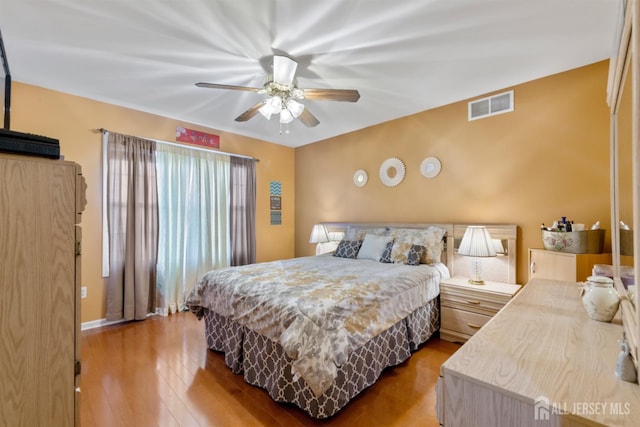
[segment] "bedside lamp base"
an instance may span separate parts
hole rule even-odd
[[[482,271],[481,259],[477,257],[473,258],[474,264],[474,277],[470,279],[469,278],[469,283],[475,285],[484,285],[484,280],[481,279]]]

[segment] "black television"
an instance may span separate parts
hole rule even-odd
[[[4,44],[1,32],[0,33],[0,56],[2,64],[0,68],[0,98],[3,102],[3,128],[8,130],[10,127],[10,118],[11,96],[11,76]]]
[[[59,140],[52,138],[34,134],[15,131],[10,129],[11,95],[11,87],[12,81],[5,47],[1,31],[0,33],[0,57],[1,61],[0,74],[0,99],[3,99],[3,127],[0,127],[0,152],[38,156],[56,159],[60,158]]]

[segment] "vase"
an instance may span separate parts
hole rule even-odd
[[[611,322],[617,312],[619,305],[619,297],[613,286],[613,281],[611,278],[602,276],[589,276],[583,287],[582,294],[582,301],[584,306],[587,311],[590,318],[597,321],[607,322]]]

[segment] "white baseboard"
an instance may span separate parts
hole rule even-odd
[[[123,321],[125,320],[119,320],[109,321],[105,318],[101,319],[81,323],[81,331],[112,325],[125,322]]]
[[[112,325],[126,322],[126,320],[122,319],[112,321],[108,321],[106,318],[81,323],[81,331]],[[167,314],[163,315],[159,313],[147,313],[146,317],[154,316],[156,315],[167,316]]]

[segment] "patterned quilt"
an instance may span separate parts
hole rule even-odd
[[[188,297],[187,305],[198,317],[202,317],[204,307],[226,317],[280,344],[288,357],[292,359],[293,373],[306,381],[314,393],[319,396],[332,385],[338,366],[346,361],[348,354],[393,325],[438,295],[440,280],[450,276],[445,264],[411,266],[322,255],[261,263],[212,271],[204,275]]]

